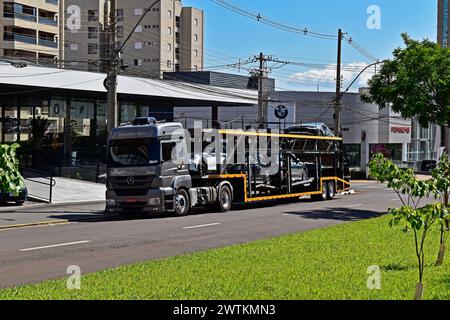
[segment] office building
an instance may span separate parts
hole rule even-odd
[[[60,55],[59,49],[60,49],[59,41],[64,41],[59,36],[61,28],[59,21],[60,4],[59,0],[26,0],[14,1],[0,0],[0,56],[8,58],[22,59],[39,62],[40,61],[52,61]]]
[[[127,67],[123,73],[140,76],[161,76],[162,72],[189,71],[202,70],[204,63],[204,25],[204,11],[190,7],[183,7],[180,0],[162,0],[155,6],[145,16],[125,46],[121,58]],[[108,10],[104,0],[66,0],[65,6],[68,13],[72,10],[81,17],[79,24],[68,25],[65,32],[66,40],[65,51],[66,67],[72,67],[94,71],[103,71],[105,65],[99,62],[106,60],[108,50],[105,29],[108,19]],[[117,0],[117,40],[119,44],[126,39],[145,12],[150,2],[146,0]]]
[[[439,43],[444,47],[450,47],[450,40],[448,36],[448,34],[450,27],[449,10],[450,4],[450,0],[438,0],[438,28],[437,32],[438,36],[438,43]]]

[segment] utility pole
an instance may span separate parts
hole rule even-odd
[[[264,78],[266,75],[265,65],[267,60],[263,53],[261,52],[258,58],[259,62],[258,79],[258,122],[259,128],[264,128],[266,123],[266,108],[264,90]]]
[[[342,111],[341,104],[341,69],[342,47],[342,42],[343,34],[341,29],[339,29],[338,32],[338,43],[337,62],[336,85],[336,89],[335,112],[335,116],[334,114],[335,120],[335,126],[334,130],[336,136],[341,136],[341,129],[342,125],[341,118],[341,109]]]
[[[107,0],[109,3],[109,21],[107,31],[108,31],[107,38],[108,47],[109,51],[107,55],[109,59],[108,66],[108,74],[105,83],[108,92],[107,95],[107,108],[108,106],[107,117],[108,121],[107,128],[108,133],[111,133],[114,128],[118,126],[118,109],[117,86],[118,85],[117,78],[119,68],[123,68],[122,62],[120,59],[120,54],[125,47],[125,46],[132,36],[137,28],[154,6],[158,4],[162,0],[156,0],[149,6],[147,8],[129,34],[119,47],[117,41],[117,31],[116,24],[117,20],[116,13],[116,0]]]
[[[107,130],[110,134],[117,125],[118,108],[117,89],[117,79],[119,58],[118,55],[119,53],[116,48],[117,42],[116,17],[116,0],[109,0],[109,14],[108,33],[107,40],[109,61],[108,62],[108,73],[106,82],[107,90],[108,90],[107,97]]]

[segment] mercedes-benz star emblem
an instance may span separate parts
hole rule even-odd
[[[134,186],[135,181],[134,177],[128,177],[127,180],[128,185],[132,186],[133,184]]]

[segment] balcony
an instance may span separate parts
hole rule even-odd
[[[37,38],[35,37],[30,36],[17,33],[4,32],[4,41],[14,41],[21,42],[29,44],[34,44],[34,46],[37,42]]]
[[[52,40],[50,40],[39,38],[38,43],[39,45],[52,48],[58,48],[58,43]]]
[[[9,12],[4,12],[3,16],[6,18],[19,19],[32,22],[36,22],[37,21],[37,17],[34,15],[21,13]]]
[[[59,1],[60,0],[45,0],[46,3],[54,5],[58,5]]]
[[[57,27],[58,25],[58,21],[55,21],[54,19],[42,17],[39,17],[39,23],[48,25]]]

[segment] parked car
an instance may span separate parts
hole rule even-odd
[[[326,136],[333,137],[334,135],[333,131],[327,126],[323,123],[306,123],[298,125],[289,128],[285,130],[285,133],[290,134],[310,135],[317,136]]]
[[[13,192],[0,190],[0,204],[10,203],[14,203],[17,205],[23,205],[27,199],[28,195],[28,191],[27,188],[24,188],[17,194]]]

